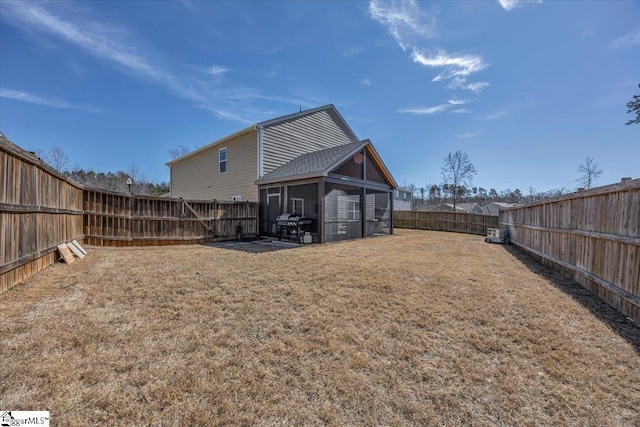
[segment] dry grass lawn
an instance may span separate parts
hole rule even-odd
[[[495,426],[583,425],[640,426],[640,329],[578,286],[541,267],[508,246],[486,244],[481,237],[446,233],[398,230],[394,236],[260,253],[201,246],[121,249],[91,248],[88,257],[70,266],[57,264],[0,296],[0,409],[50,410],[53,425],[298,425],[455,425]]]

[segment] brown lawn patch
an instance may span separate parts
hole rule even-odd
[[[117,419],[127,425],[324,425],[630,425],[640,425],[640,330],[576,286],[503,246],[484,243],[482,237],[432,232],[398,230],[395,236],[253,254],[203,246],[123,249],[91,248],[87,258],[70,266],[56,265],[0,296],[0,409],[50,410],[54,425],[111,425]]]

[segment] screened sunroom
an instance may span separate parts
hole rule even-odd
[[[255,182],[259,187],[259,218],[261,235],[274,236],[278,234],[277,218],[284,213],[311,220],[310,231],[314,242],[331,242],[393,233],[393,204],[392,192],[397,185],[369,140],[359,142],[302,155],[259,179]]]

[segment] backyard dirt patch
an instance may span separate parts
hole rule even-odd
[[[507,247],[484,243],[483,237],[437,232],[398,230],[393,236],[259,253],[204,246],[116,249],[90,247],[88,257],[70,266],[57,264],[0,296],[0,409],[51,411],[52,425],[273,425],[592,425],[640,425],[640,329],[582,289]]]

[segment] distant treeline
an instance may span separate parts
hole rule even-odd
[[[467,188],[462,186],[458,188],[458,193],[456,198],[458,203],[476,202],[483,205],[493,202],[518,203],[524,203],[564,194],[571,191],[565,188],[553,189],[541,192],[530,186],[526,195],[519,189],[513,190],[509,189],[498,191],[492,187],[488,190],[482,187],[475,187]],[[414,203],[414,207],[418,209],[442,203],[452,203],[453,199],[453,193],[450,185],[444,184],[431,184],[424,187],[417,187],[415,184],[411,183],[404,186],[413,194]]]
[[[144,175],[137,166],[132,165],[127,172],[121,170],[114,172],[96,172],[92,170],[85,170],[77,166],[70,170],[69,166],[71,162],[70,158],[66,154],[60,147],[53,147],[47,153],[41,150],[37,150],[33,153],[58,171],[68,176],[79,184],[101,189],[118,192],[131,192],[138,195],[160,196],[170,191],[169,183],[165,182],[156,183],[147,181]],[[127,183],[127,179],[131,179],[132,183],[130,187]]]
[[[91,170],[86,171],[82,169],[77,170],[62,172],[75,181],[86,186],[119,192],[131,192],[138,195],[160,196],[170,191],[169,183],[165,182],[155,183],[147,181],[143,175],[124,171],[110,172],[95,172]],[[127,183],[127,178],[131,178],[133,182],[130,189]]]

